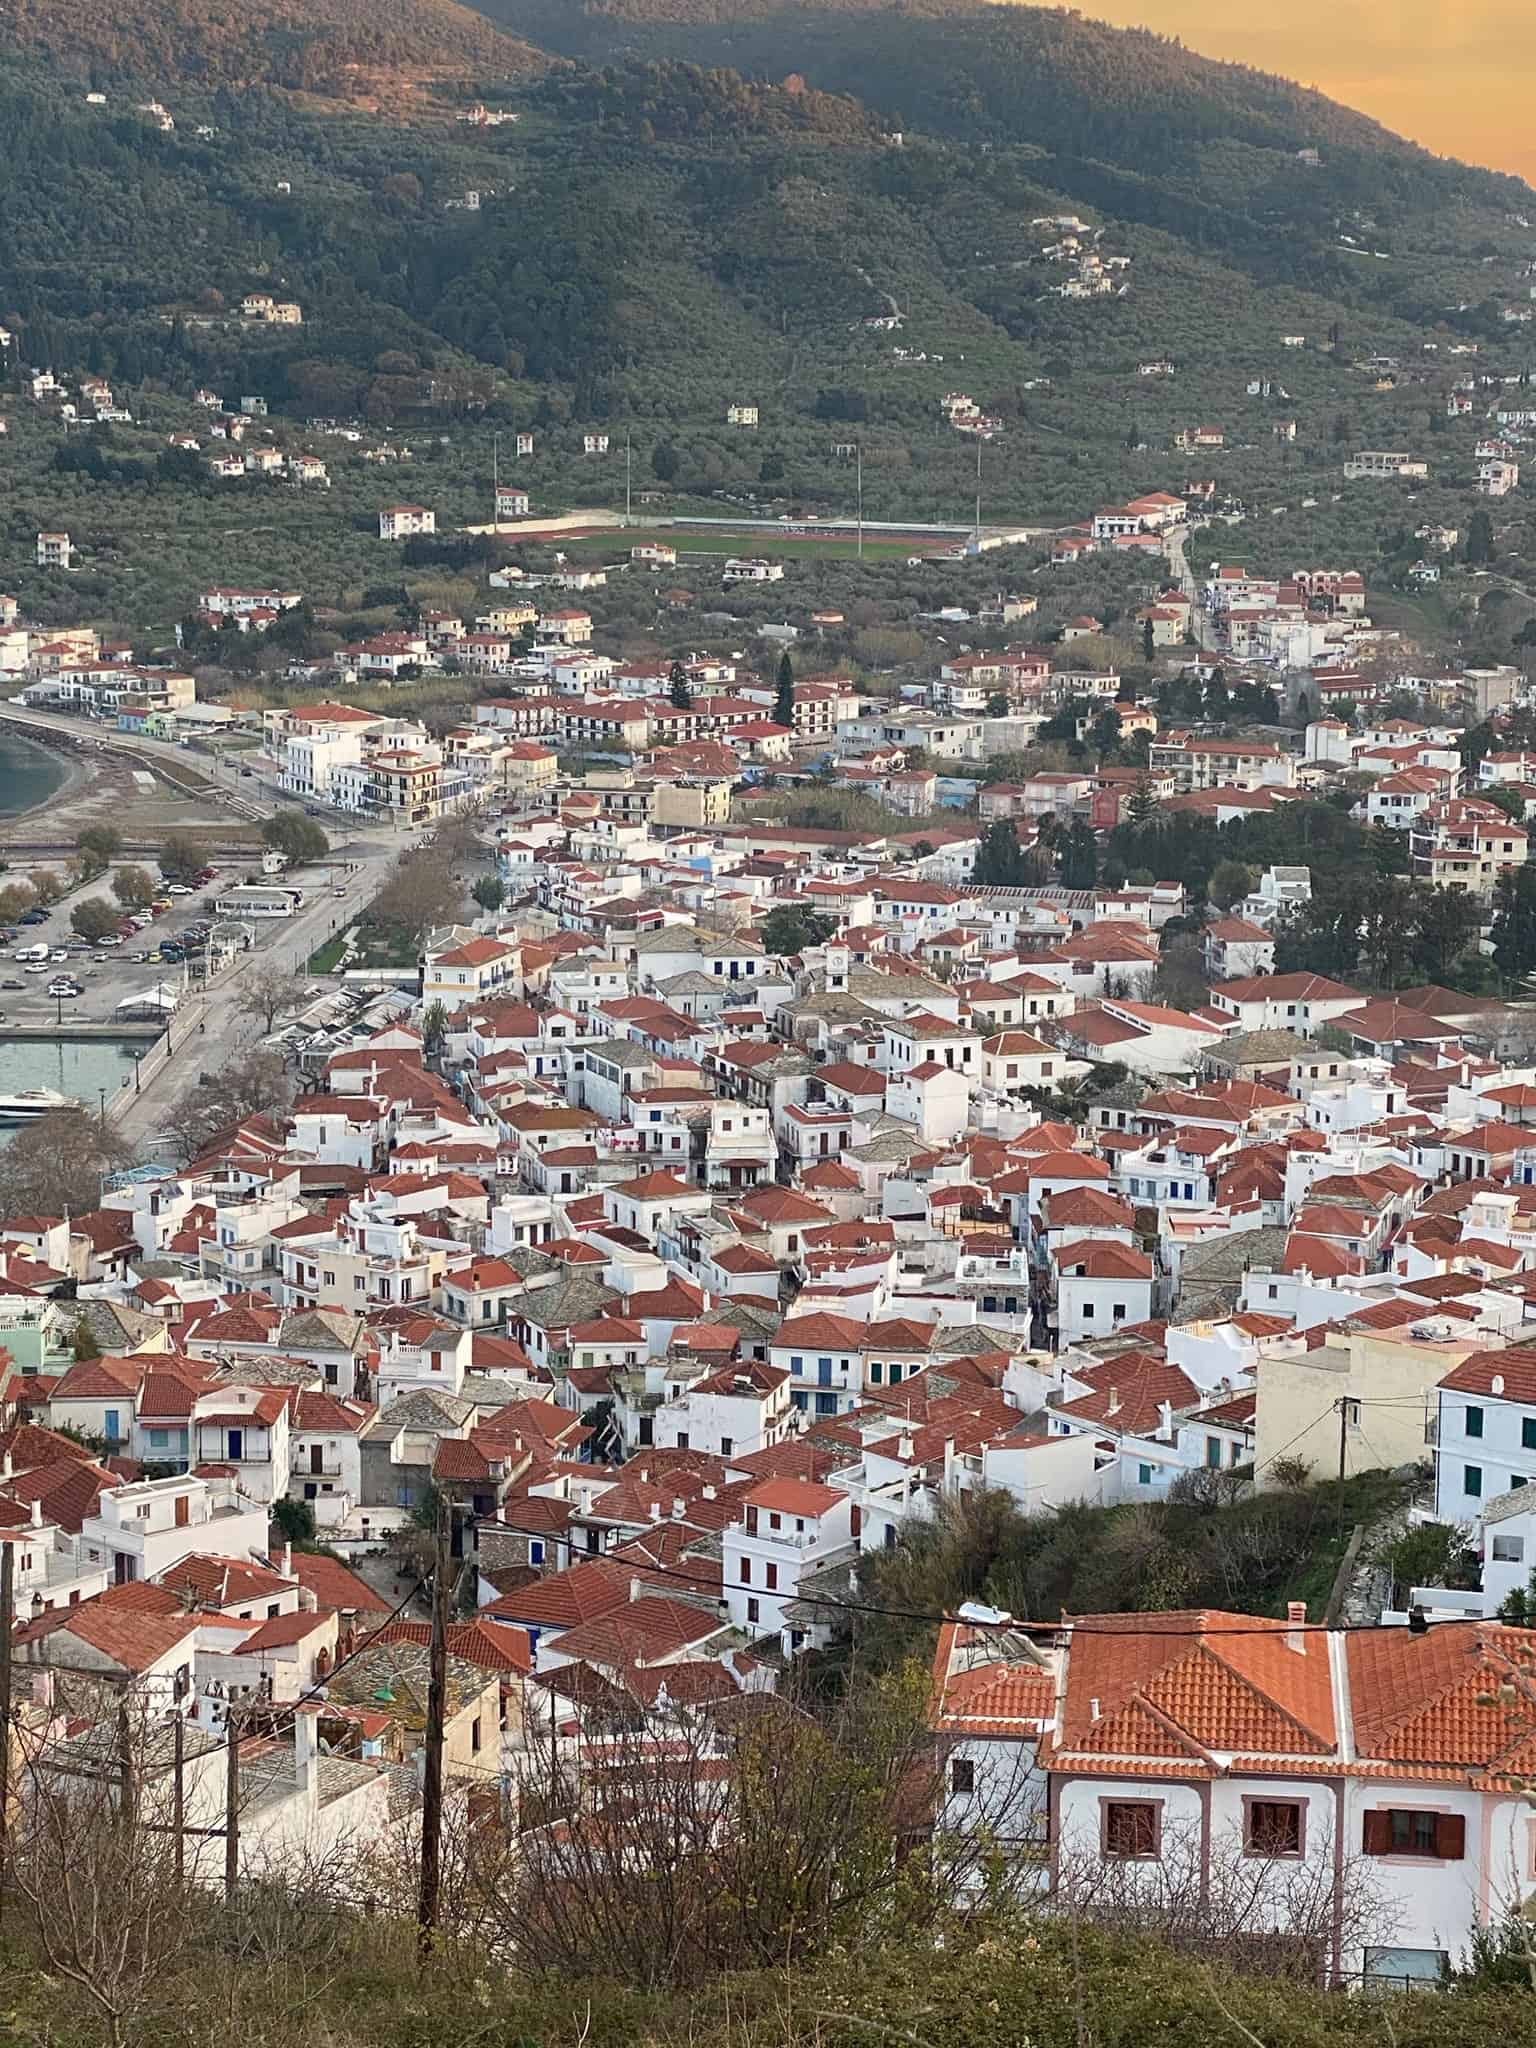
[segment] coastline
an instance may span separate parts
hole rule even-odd
[[[42,795],[13,809],[0,809],[0,832],[76,795],[90,774],[89,764],[81,758],[80,746],[73,736],[45,734],[14,724],[0,716],[0,740],[23,754],[33,751],[46,757],[59,771],[57,783]]]

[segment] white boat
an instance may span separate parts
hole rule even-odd
[[[31,1121],[56,1111],[82,1108],[80,1100],[49,1089],[32,1089],[0,1094],[0,1125],[13,1125]]]

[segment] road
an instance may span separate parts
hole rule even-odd
[[[120,1098],[113,1117],[119,1134],[134,1142],[149,1142],[172,1126],[175,1105],[204,1068],[224,1064],[266,1035],[265,1019],[252,1008],[244,985],[254,971],[274,967],[302,977],[312,954],[341,926],[354,920],[378,892],[398,852],[392,844],[360,843],[350,850],[357,867],[340,876],[334,887],[321,885],[294,918],[267,921],[258,927],[258,943],[235,958],[200,998],[194,995],[172,1020],[169,1035],[175,1051],[169,1063],[157,1069],[135,1094]]]
[[[354,920],[382,888],[403,846],[397,835],[357,836],[359,820],[327,812],[323,819],[337,845],[331,860],[284,876],[305,893],[303,907],[295,918],[251,921],[252,946],[235,957],[202,995],[189,994],[167,1033],[173,1056],[163,1066],[152,1056],[139,1092],[121,1097],[112,1111],[119,1132],[133,1141],[148,1141],[167,1129],[177,1099],[192,1085],[200,1068],[245,1049],[265,1034],[265,1021],[250,1005],[244,986],[253,973],[273,966],[302,976],[311,955],[337,930]],[[108,1023],[119,1001],[164,982],[175,986],[183,979],[180,965],[161,966],[156,956],[160,940],[174,936],[199,915],[220,886],[253,864],[220,859],[217,882],[175,902],[177,907],[149,925],[137,941],[98,959],[95,949],[69,962],[87,988],[85,997],[60,1005],[46,999],[47,976],[26,976],[8,959],[0,958],[0,1006],[18,1023],[37,1024],[51,1012],[65,1033],[70,1022]],[[101,730],[81,721],[6,705],[0,709],[17,726],[68,738],[83,749],[98,740],[107,748],[143,758],[173,776],[206,783],[223,805],[244,820],[259,820],[295,804],[264,773],[229,770],[230,786],[218,788],[219,768],[169,742]],[[23,928],[18,945],[45,940],[54,948],[80,944],[68,929],[68,902],[51,912],[47,924]],[[135,962],[133,954],[148,949],[152,958]]]

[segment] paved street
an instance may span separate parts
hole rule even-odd
[[[166,1129],[174,1106],[201,1068],[229,1058],[264,1035],[264,1019],[249,1005],[244,986],[251,974],[274,963],[287,972],[303,975],[309,958],[333,933],[354,920],[377,894],[403,847],[400,837],[326,811],[321,819],[332,840],[332,857],[316,866],[285,873],[282,879],[303,891],[305,901],[297,917],[250,922],[252,947],[236,956],[203,996],[189,992],[170,1029],[173,1058],[116,1109],[117,1128],[134,1140],[149,1142]],[[217,881],[184,898],[122,948],[77,954],[53,971],[73,973],[84,984],[85,996],[60,1004],[45,996],[49,975],[28,976],[11,958],[0,958],[0,1010],[18,1026],[111,1024],[118,1004],[159,984],[183,985],[183,968],[159,963],[158,946],[197,919],[213,917],[204,907],[221,888],[259,863],[217,859]],[[178,774],[211,777],[218,786],[209,805],[223,804],[235,820],[259,819],[296,804],[261,773],[240,774],[237,757],[222,765],[170,743],[95,729],[79,721],[7,707],[16,724],[68,734],[81,747],[94,740]],[[83,895],[111,892],[106,877],[67,896],[42,925],[21,927],[17,946],[45,941],[54,949],[80,945],[69,927],[70,908]]]

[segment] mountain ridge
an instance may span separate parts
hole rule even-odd
[[[0,0],[0,45],[46,57],[62,71],[100,83],[119,80],[219,87],[275,86],[320,97],[359,101],[389,90],[390,83],[456,80],[483,85],[532,77],[548,66],[546,55],[457,0],[371,0],[365,9],[351,0],[226,0],[215,13],[199,0],[96,0],[84,10],[71,0]]]

